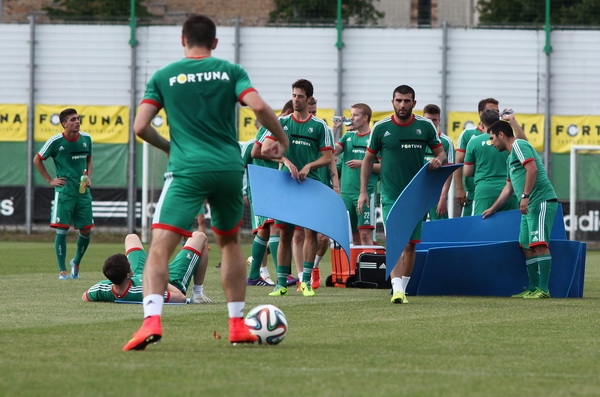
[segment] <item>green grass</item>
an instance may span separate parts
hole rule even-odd
[[[387,290],[366,290],[321,287],[314,298],[305,298],[293,291],[286,297],[268,297],[269,287],[248,287],[247,308],[264,303],[274,303],[286,313],[290,327],[286,339],[278,346],[230,346],[227,340],[227,318],[225,301],[218,278],[218,253],[212,248],[205,293],[216,302],[211,305],[164,306],[164,340],[142,352],[121,352],[121,348],[141,323],[142,306],[81,302],[81,294],[91,285],[102,278],[100,267],[105,256],[122,251],[122,244],[92,243],[83,262],[80,280],[58,281],[52,242],[0,242],[0,273],[2,289],[0,308],[0,396],[258,396],[275,395],[340,396],[597,396],[600,392],[600,346],[598,313],[600,309],[600,252],[588,252],[584,299],[523,300],[506,298],[462,297],[409,297],[409,305],[391,305]],[[322,266],[324,276],[331,273],[328,260]],[[214,330],[224,338],[214,339]]]

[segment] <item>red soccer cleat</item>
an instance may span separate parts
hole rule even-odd
[[[320,269],[318,268],[313,268],[311,276],[311,284],[313,289],[318,289],[320,286],[321,277],[320,276]]]
[[[150,316],[145,318],[141,327],[133,336],[122,349],[123,351],[138,350],[144,350],[148,344],[159,342],[162,336],[161,317],[157,315],[155,316]]]
[[[229,318],[229,339],[232,344],[243,343],[248,343],[252,344],[258,342],[258,337],[250,332],[250,330],[245,323],[243,318]]]

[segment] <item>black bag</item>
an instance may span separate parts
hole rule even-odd
[[[356,279],[354,286],[358,288],[377,288],[382,289],[391,288],[391,282],[389,278],[386,278],[386,254],[361,253],[357,258]]]

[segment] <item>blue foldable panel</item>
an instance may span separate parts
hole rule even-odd
[[[253,209],[256,215],[267,217],[316,231],[328,236],[340,245],[349,260],[350,248],[350,227],[346,208],[340,196],[324,184],[309,178],[301,183],[291,177],[291,173],[249,164],[248,169]]]
[[[388,277],[401,255],[416,225],[431,208],[438,202],[442,187],[449,176],[458,168],[464,164],[453,164],[444,166],[434,171],[428,171],[428,164],[425,164],[406,187],[397,199],[389,212],[386,223],[386,278]]]

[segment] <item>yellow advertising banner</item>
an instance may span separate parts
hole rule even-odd
[[[71,106],[49,105],[36,105],[35,109],[34,130],[34,139],[38,142],[44,142],[53,135],[60,133],[64,131],[60,123],[59,116],[60,112],[66,108],[72,107],[76,109],[81,118],[81,131],[89,133],[92,137],[94,143],[127,143],[129,139],[129,108],[126,106],[97,106],[77,105]]]
[[[553,116],[551,126],[551,151],[554,153],[569,153],[571,145],[600,145],[600,116]]]
[[[516,118],[526,134],[529,141],[539,153],[543,150],[544,138],[544,116],[540,114],[517,114]],[[479,122],[479,116],[477,112],[448,112],[448,131],[445,132],[453,141],[456,147],[458,141],[459,135],[466,129],[476,128]]]
[[[27,128],[28,124],[27,115],[27,105],[15,104],[0,104],[0,142],[25,142],[27,139]]]

